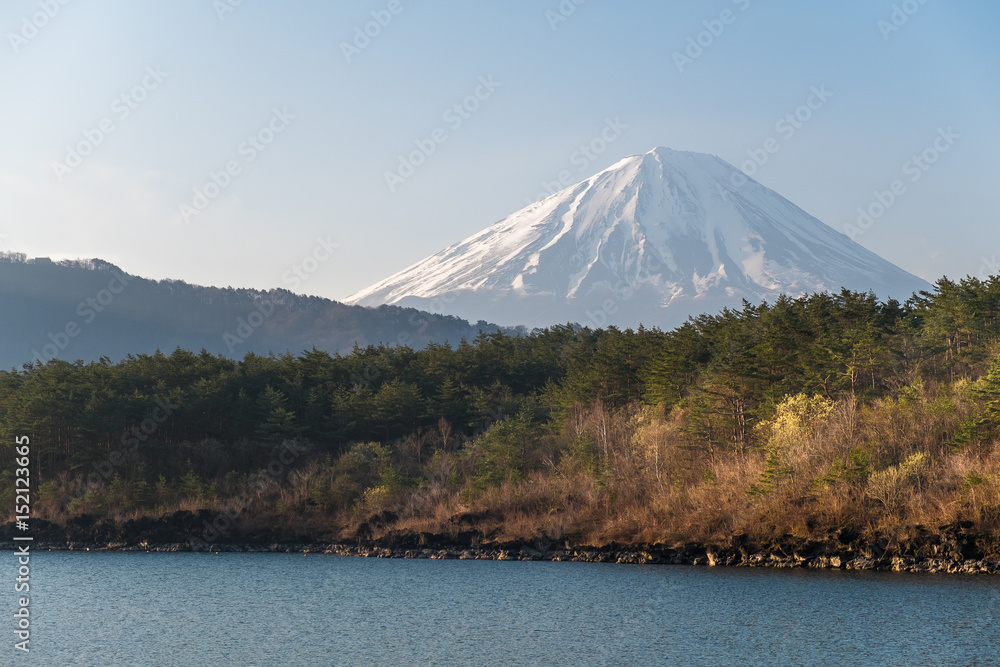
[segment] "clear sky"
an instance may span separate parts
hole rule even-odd
[[[860,206],[875,213],[857,241],[924,279],[1000,271],[1000,228],[995,192],[1000,179],[1000,44],[996,37],[1000,6],[991,1],[843,0],[839,2],[520,0],[497,2],[386,0],[355,2],[224,0],[6,0],[0,8],[0,249],[56,258],[100,257],[142,276],[232,287],[281,288],[340,299],[505,217],[564,179],[577,182],[626,156],[662,146],[717,155],[754,171],[754,177],[839,231],[857,223]],[[325,262],[327,254],[317,239],[339,246]],[[305,261],[305,280],[288,272]]]

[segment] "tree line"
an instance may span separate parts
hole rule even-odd
[[[0,455],[8,474],[15,436],[31,435],[37,480],[53,489],[77,488],[86,499],[85,479],[100,473],[102,484],[81,507],[94,511],[113,479],[117,488],[138,484],[144,491],[131,503],[151,509],[192,494],[205,500],[224,495],[269,464],[285,442],[295,441],[322,472],[303,493],[304,503],[331,511],[346,511],[378,495],[382,505],[427,488],[433,478],[467,502],[493,488],[524,482],[534,473],[574,463],[602,488],[630,472],[614,465],[608,428],[625,428],[622,414],[645,424],[671,424],[667,437],[709,462],[728,456],[756,456],[775,480],[783,469],[773,449],[775,420],[788,412],[790,397],[806,397],[824,404],[880,405],[927,389],[977,379],[978,402],[943,439],[956,447],[993,438],[997,425],[1000,373],[993,361],[1000,332],[1000,278],[939,279],[934,289],[901,302],[849,291],[789,298],[696,317],[676,329],[592,329],[569,324],[523,334],[483,333],[473,340],[429,345],[420,351],[404,346],[356,346],[350,354],[331,354],[313,349],[297,355],[247,355],[239,360],[183,350],[88,363],[55,360],[0,373]],[[663,484],[659,457],[654,468],[643,466]],[[448,459],[447,476],[435,468]]]

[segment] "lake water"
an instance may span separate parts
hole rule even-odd
[[[50,552],[32,554],[32,653],[18,658],[16,664],[59,665],[177,665],[566,664],[807,664],[938,665],[1000,664],[1000,577],[657,566],[634,566],[573,563],[358,559],[316,555],[254,554],[150,554]],[[12,572],[13,554],[0,551],[4,572]],[[13,656],[11,631],[3,655]]]

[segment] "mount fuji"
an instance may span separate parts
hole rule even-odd
[[[391,304],[504,323],[544,326],[573,321],[590,326],[677,326],[691,315],[740,306],[743,299],[756,303],[786,294],[793,297],[815,292],[872,291],[880,298],[906,299],[915,291],[931,289],[931,285],[876,255],[715,156],[657,148],[645,154],[627,157],[605,170],[521,210],[478,233],[348,298],[347,303],[368,306]]]

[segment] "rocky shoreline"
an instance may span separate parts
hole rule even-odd
[[[376,538],[327,541],[276,529],[249,531],[219,537],[211,542],[199,538],[196,528],[203,523],[201,513],[179,512],[168,517],[128,522],[122,526],[85,519],[62,526],[41,521],[33,522],[33,550],[147,552],[284,553],[323,554],[354,557],[569,562],[826,569],[971,574],[1000,574],[1000,556],[986,545],[993,544],[989,537],[968,532],[969,526],[959,524],[941,527],[933,534],[919,526],[911,538],[865,540],[844,530],[825,540],[808,540],[786,536],[765,544],[756,544],[746,535],[733,536],[725,545],[610,544],[595,546],[545,540],[496,542],[476,530],[446,535],[392,532]],[[13,523],[0,527],[0,549],[11,549],[16,531]]]

